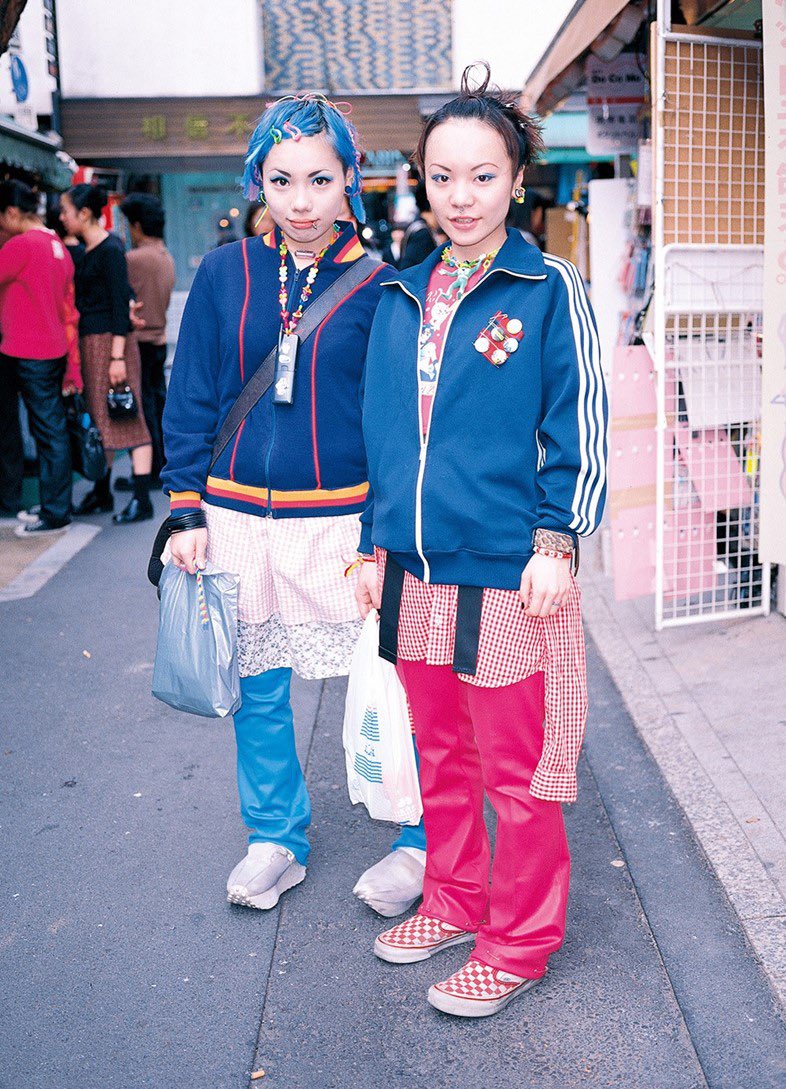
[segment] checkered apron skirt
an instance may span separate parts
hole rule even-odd
[[[345,579],[344,570],[355,559],[359,535],[359,518],[355,515],[278,519],[252,515],[203,503],[208,529],[208,559],[217,566],[240,576],[238,606],[239,628],[239,659],[241,676],[252,676],[273,668],[291,668],[307,680],[347,674],[361,625],[354,594],[356,575]]]

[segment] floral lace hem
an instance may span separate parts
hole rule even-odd
[[[264,623],[257,624],[240,621],[238,627],[238,652],[240,677],[249,677],[276,668],[291,668],[302,678],[308,680],[348,675],[353,652],[364,622],[360,619],[334,624],[318,622],[289,625],[283,623],[279,617],[274,615]]]

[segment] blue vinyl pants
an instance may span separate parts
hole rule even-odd
[[[272,842],[290,850],[300,864],[306,865],[310,849],[306,834],[311,818],[311,805],[305,781],[296,751],[293,718],[290,697],[291,669],[279,668],[241,679],[242,705],[234,717],[237,746],[237,775],[242,819],[250,831],[249,842]]]
[[[249,842],[273,842],[290,850],[300,864],[306,865],[310,849],[306,834],[311,818],[311,805],[305,781],[296,752],[293,718],[290,700],[291,669],[279,668],[241,679],[242,705],[234,717],[237,751],[237,777],[242,819],[250,831]],[[392,846],[393,850],[403,847],[427,849],[422,817],[418,825],[402,825],[400,834]]]

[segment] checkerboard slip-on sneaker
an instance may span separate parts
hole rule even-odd
[[[376,956],[391,963],[401,964],[422,961],[449,947],[474,940],[475,934],[422,914],[419,913],[378,936],[373,947]]]
[[[380,915],[387,918],[402,914],[411,908],[422,894],[425,869],[426,851],[414,848],[403,847],[392,851],[381,860],[364,872],[353,889],[353,894]]]
[[[431,1005],[442,1012],[461,1017],[481,1017],[493,1015],[505,1007],[513,998],[537,985],[542,980],[524,978],[484,964],[471,958],[464,966],[445,980],[432,986],[428,993],[428,1000]]]
[[[268,842],[250,844],[246,857],[234,868],[227,881],[227,899],[231,903],[263,910],[271,909],[277,904],[281,894],[304,880],[306,872],[305,867],[298,863],[292,853],[280,845]]]

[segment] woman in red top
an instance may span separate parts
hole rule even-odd
[[[23,453],[18,414],[17,392],[22,392],[40,461],[40,515],[17,528],[18,535],[35,535],[60,529],[70,523],[71,497],[71,464],[65,414],[60,393],[73,393],[82,386],[77,355],[69,351],[68,329],[74,327],[74,267],[70,256],[56,234],[46,228],[38,213],[39,195],[21,181],[10,181],[0,184],[0,229],[10,236],[0,252],[0,515],[13,516],[20,510],[23,478]]]

